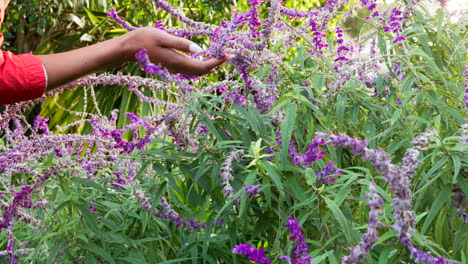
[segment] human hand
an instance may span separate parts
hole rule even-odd
[[[181,52],[190,53],[198,53],[203,51],[202,48],[193,42],[187,39],[174,36],[163,31],[152,27],[145,27],[130,32],[124,35],[127,40],[125,45],[128,47],[128,59],[134,61],[135,59],[134,55],[143,48],[146,49],[151,62],[156,64],[160,64],[168,69],[171,73],[180,73],[190,75],[203,75],[214,71],[215,67],[225,62],[230,57],[226,56],[224,59],[215,58],[204,61],[191,57]]]

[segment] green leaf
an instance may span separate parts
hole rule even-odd
[[[343,131],[343,130],[345,123],[344,116],[346,105],[347,99],[347,95],[345,94],[340,94],[337,96],[336,107],[336,114],[338,129],[339,131]]]
[[[347,243],[352,244],[353,242],[351,238],[351,229],[350,225],[348,221],[345,217],[343,213],[339,208],[335,202],[325,197],[324,196],[325,203],[326,201],[327,206],[331,211],[335,217],[335,218],[338,222],[339,226],[343,232],[344,235],[346,239]]]
[[[437,196],[432,203],[431,209],[430,210],[427,216],[421,231],[422,234],[425,234],[431,223],[444,205],[446,203],[450,200],[451,196],[451,187],[448,185],[442,187],[442,189],[438,191],[438,195]]]
[[[273,181],[278,189],[279,191],[283,190],[283,185],[281,181],[281,179],[277,172],[275,168],[271,166],[268,162],[262,161],[260,161],[260,163],[267,172],[270,177]]]
[[[293,131],[295,126],[296,118],[297,105],[294,103],[290,104],[289,104],[285,112],[286,116],[281,128],[282,134],[282,142],[281,157],[281,161],[283,165],[287,164],[288,159],[289,145]]]
[[[116,263],[113,257],[104,249],[93,243],[83,243],[85,244],[81,244],[81,246],[82,248],[92,252],[101,257],[105,260],[111,264],[116,264]]]

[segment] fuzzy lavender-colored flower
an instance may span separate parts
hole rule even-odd
[[[320,150],[320,145],[326,144],[325,143],[325,142],[321,140],[317,139],[313,139],[311,144],[307,146],[307,151],[302,154],[297,153],[296,146],[295,148],[294,140],[291,140],[289,147],[289,155],[292,159],[292,164],[295,165],[299,164],[303,167],[307,167],[312,165],[316,160],[321,160],[326,152]]]
[[[337,180],[333,178],[329,178],[328,176],[336,174],[340,174],[344,172],[333,167],[335,163],[333,162],[328,162],[327,165],[322,168],[320,172],[316,173],[317,179],[317,183],[320,185],[325,183],[326,182],[334,182]]]
[[[318,12],[314,10],[309,12],[306,12],[295,9],[288,8],[281,6],[280,12],[283,14],[288,16],[292,19],[293,18],[309,18],[315,16]]]
[[[231,102],[236,105],[240,106],[245,107],[247,98],[244,91],[235,88],[224,94],[224,98],[225,102]]]
[[[322,32],[317,22],[314,18],[310,18],[309,22],[309,26],[310,26],[313,33],[311,34],[313,35],[312,42],[314,44],[313,49],[309,50],[308,52],[312,55],[317,54],[321,54],[324,52],[321,50],[329,46],[328,45],[324,40],[326,36],[326,34],[322,33]]]
[[[50,118],[44,118],[38,115],[35,119],[33,123],[33,130],[37,132],[40,130],[46,135],[48,135],[50,131],[47,123],[49,119]]]
[[[248,0],[248,4],[251,6],[249,14],[250,14],[249,22],[250,32],[250,37],[253,39],[257,38],[260,34],[260,33],[257,29],[261,24],[259,20],[259,11],[258,7],[261,2],[263,2],[263,0]]]
[[[264,114],[270,110],[276,102],[279,96],[279,92],[276,86],[267,85],[263,84],[260,80],[256,78],[252,78],[248,86],[253,89],[252,93],[254,94],[254,100],[256,107],[260,112],[262,114]]]
[[[109,12],[107,15],[108,17],[112,17],[111,18],[125,29],[128,31],[132,31],[138,28],[131,26],[125,21],[119,17],[117,13],[115,8],[111,8],[110,14]]]
[[[377,228],[383,226],[383,223],[377,219],[377,216],[383,216],[382,207],[384,203],[383,199],[377,193],[376,185],[373,181],[369,187],[369,194],[364,197],[369,199],[367,205],[370,209],[369,214],[369,221],[368,225],[367,232],[363,235],[359,244],[355,246],[350,248],[350,255],[342,258],[342,263],[345,264],[359,263],[365,260],[366,257],[371,250],[373,246],[373,244],[377,242],[379,238]]]
[[[233,13],[231,21],[223,23],[224,24],[222,27],[218,27],[215,31],[215,33],[212,37],[212,43],[210,47],[207,51],[207,53],[217,58],[225,58],[225,49],[227,44],[232,41],[236,40],[236,36],[232,36],[238,28],[247,22],[251,12],[250,11],[243,14]]]
[[[245,185],[244,183],[243,187],[246,192],[247,196],[250,198],[254,196],[259,193],[260,185]]]
[[[226,159],[222,164],[221,167],[221,171],[220,175],[222,180],[224,197],[227,199],[232,199],[234,191],[230,183],[230,182],[233,178],[232,172],[233,172],[232,166],[234,161],[238,161],[245,151],[241,149],[239,150],[234,150],[229,153]]]
[[[161,64],[156,65],[150,62],[149,57],[147,53],[147,50],[143,48],[135,54],[135,57],[142,68],[148,73],[153,75],[157,75],[161,76],[164,81],[169,82],[175,82],[178,87],[179,85],[181,92],[193,92],[194,88],[189,85],[184,79],[170,73],[167,68],[164,68]]]
[[[163,196],[160,200],[163,210],[157,210],[153,211],[153,205],[151,201],[147,198],[144,191],[140,190],[135,190],[134,194],[140,203],[143,210],[149,213],[152,213],[155,217],[163,219],[167,219],[174,223],[178,227],[183,227],[188,230],[198,230],[205,227],[207,223],[203,223],[196,221],[183,219],[176,211],[171,208]]]
[[[406,37],[402,36],[397,36],[393,41],[393,43],[397,43],[403,41],[407,40],[406,39]]]
[[[246,257],[251,261],[255,262],[259,264],[272,264],[271,260],[265,257],[265,250],[264,248],[258,249],[254,248],[251,244],[238,244],[240,245],[236,245],[233,249],[232,252],[236,254],[240,254]]]
[[[308,245],[305,241],[305,237],[301,233],[302,228],[297,221],[293,217],[289,217],[286,226],[290,232],[290,239],[293,244],[293,248],[296,250],[292,253],[292,257],[284,256],[280,256],[280,260],[286,261],[290,261],[297,264],[311,264],[312,260],[312,256],[308,252]]]
[[[465,64],[465,69],[463,74],[464,84],[464,94],[465,104],[465,108],[468,108],[468,63]]]
[[[173,16],[182,22],[196,29],[210,30],[214,30],[216,26],[208,24],[207,24],[200,22],[195,21],[185,16],[185,14],[177,10],[176,9],[175,7],[170,5],[166,0],[153,0],[159,7]]]

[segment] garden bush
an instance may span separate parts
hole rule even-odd
[[[468,129],[466,113],[468,106],[467,26],[464,21],[450,22],[451,15],[441,6],[433,16],[419,1],[396,1],[387,5],[365,0],[354,2],[330,0],[319,7],[293,9],[294,1],[250,0],[233,6],[231,16],[217,22],[218,15],[197,22],[181,8],[162,0],[154,0],[159,12],[171,15],[171,20],[153,21],[153,26],[178,36],[194,38],[205,45],[205,51],[192,56],[202,58],[225,56],[226,49],[234,49],[234,56],[213,75],[201,77],[172,74],[162,67],[149,62],[144,49],[135,55],[139,65],[130,64],[120,72],[109,72],[88,76],[48,93],[46,98],[6,106],[0,116],[1,139],[0,168],[0,263],[395,263],[467,263],[468,240],[467,221],[467,155]],[[108,16],[127,30],[134,30],[137,25],[119,17],[136,11],[109,8]],[[363,23],[356,37],[347,34],[350,19]],[[101,16],[95,22],[108,23],[110,19]],[[40,114],[36,117],[30,116],[38,106]]]

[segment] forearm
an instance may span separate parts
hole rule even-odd
[[[125,35],[86,47],[62,53],[46,55],[38,55],[47,72],[48,78],[47,90],[51,90],[60,86],[88,74],[118,66],[132,59],[131,54],[132,50]]]
[[[186,39],[176,37],[160,30],[150,27],[145,27],[129,32],[119,37],[79,49],[58,54],[44,55],[40,55],[39,57],[47,72],[48,78],[48,91],[88,74],[107,69],[119,66],[128,61],[135,61],[135,53],[144,48],[146,49],[151,61],[156,64],[160,64],[171,72],[193,75],[202,75],[208,73],[215,67],[221,64],[229,58],[214,58],[207,60],[198,60],[176,51],[179,50],[186,53],[202,52],[202,50],[198,45]]]

